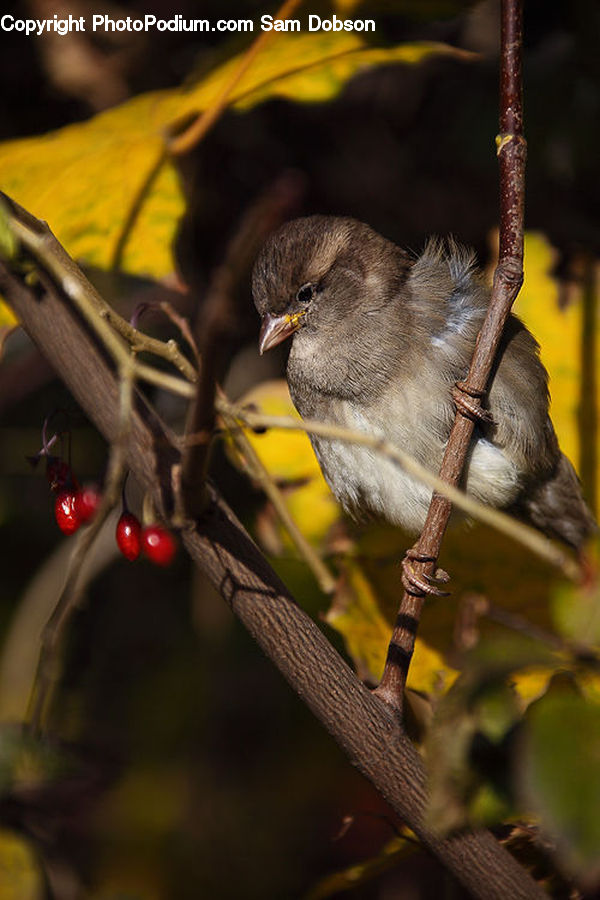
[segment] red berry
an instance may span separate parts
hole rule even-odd
[[[56,498],[54,509],[56,522],[63,533],[67,535],[73,534],[79,527],[81,523],[76,511],[76,494],[73,490],[64,489],[59,492]]]
[[[96,485],[90,484],[84,486],[81,490],[76,493],[76,511],[82,524],[87,522],[93,518],[99,507],[102,499],[99,489]]]
[[[166,567],[170,565],[174,557],[176,550],[175,540],[170,532],[158,524],[154,524],[144,528],[142,534],[142,548],[146,556],[154,563],[159,566]]]
[[[130,513],[124,512],[119,518],[116,529],[116,541],[120,551],[129,561],[134,561],[139,555],[141,547],[141,526],[137,517]]]

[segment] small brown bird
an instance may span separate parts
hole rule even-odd
[[[381,435],[434,472],[438,472],[456,410],[451,391],[458,380],[465,379],[490,296],[471,252],[451,241],[432,240],[416,260],[365,224],[346,218],[312,216],[287,223],[270,237],[256,260],[253,276],[254,301],[262,318],[260,353],[292,337],[286,374],[292,398],[301,416]],[[549,414],[548,375],[540,361],[537,342],[518,318],[509,316],[486,398],[491,421],[477,423],[463,478],[467,492],[484,503],[508,511],[575,548],[580,548],[596,527],[572,465],[561,452]],[[423,527],[432,490],[371,449],[320,437],[310,437],[322,471],[336,498],[354,515],[374,514],[415,533]]]

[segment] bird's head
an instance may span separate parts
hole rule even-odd
[[[350,320],[355,321],[362,312],[374,312],[396,291],[406,272],[406,264],[398,266],[400,250],[366,225],[351,219],[315,215],[290,221],[273,233],[260,252],[253,271],[253,293],[255,305],[262,319],[259,347],[261,353],[276,346],[301,330],[342,335]]]

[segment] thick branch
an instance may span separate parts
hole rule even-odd
[[[188,522],[182,536],[186,548],[291,685],[340,744],[350,759],[373,783],[424,843],[475,896],[487,900],[542,898],[545,893],[488,832],[480,831],[440,840],[424,826],[425,774],[420,758],[388,706],[369,693],[308,616],[295,603],[237,520],[218,495],[211,490],[210,504],[200,522]],[[44,276],[44,290],[40,297],[4,264],[0,264],[0,288],[29,334],[70,389],[76,400],[110,443],[119,436],[118,380],[113,367],[95,336],[63,298],[55,283]],[[132,412],[127,453],[128,464],[142,484],[153,493],[156,504],[167,514],[173,503],[170,488],[172,466],[179,462],[179,453],[168,440],[166,431],[142,401]]]
[[[477,340],[471,366],[465,382],[458,386],[475,406],[480,406],[487,386],[504,327],[523,280],[523,248],[524,180],[526,145],[522,133],[521,62],[522,30],[522,0],[502,0],[501,70],[500,85],[500,134],[497,139],[500,183],[500,230],[499,261],[495,271],[489,308]],[[397,709],[401,711],[406,677],[411,659],[425,594],[416,589],[404,593],[390,643],[384,673],[376,693]],[[442,495],[434,493],[422,534],[415,549],[418,558],[411,564],[415,574],[422,579],[433,574],[451,511],[451,503]],[[459,406],[440,470],[440,478],[453,485],[459,484],[474,428],[474,418],[463,414]]]

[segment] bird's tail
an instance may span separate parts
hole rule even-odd
[[[550,537],[557,538],[579,551],[598,530],[598,526],[582,495],[580,482],[572,465],[564,454],[560,454],[557,464],[550,478],[541,484],[526,497],[520,510],[531,523]]]

